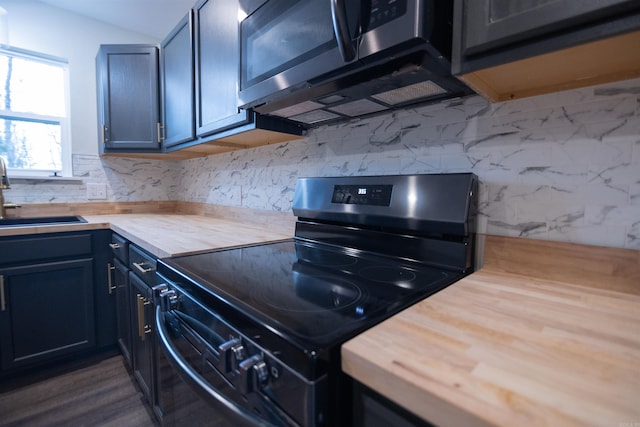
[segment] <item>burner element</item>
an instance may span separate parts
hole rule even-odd
[[[293,280],[296,293],[292,294],[271,291],[267,288],[263,288],[257,297],[263,302],[281,311],[298,312],[326,312],[343,310],[359,302],[363,295],[362,290],[354,283],[336,278],[303,274],[299,272],[294,272]]]

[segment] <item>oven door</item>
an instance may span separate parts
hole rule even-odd
[[[219,365],[219,356],[217,348],[212,346],[210,341],[219,340],[222,346],[224,340],[212,331],[206,332],[191,315],[175,310],[165,311],[159,304],[156,309],[156,327],[160,349],[158,359],[158,398],[163,415],[163,426],[212,426],[216,427],[257,426],[289,426],[296,425],[276,407],[255,392],[250,400],[241,394],[227,378],[215,367]]]

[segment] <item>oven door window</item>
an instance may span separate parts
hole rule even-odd
[[[333,30],[331,12],[329,1],[275,0],[271,0],[241,22],[242,56],[242,87],[249,86],[273,76],[295,65],[337,47]]]

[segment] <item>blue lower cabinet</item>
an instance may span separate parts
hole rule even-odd
[[[82,356],[96,351],[115,346],[115,297],[110,290],[107,278],[107,250],[94,252],[94,246],[98,249],[100,239],[109,236],[99,232],[60,233],[45,235],[0,238],[0,250],[14,254],[0,261],[0,375],[47,365],[56,362]],[[4,251],[11,248],[11,252]]]

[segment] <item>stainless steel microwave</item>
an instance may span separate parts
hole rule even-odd
[[[259,113],[284,117],[310,126],[314,126],[382,112],[410,105],[470,94],[471,90],[451,74],[450,60],[452,28],[453,0],[263,0],[240,21],[241,63],[239,107],[252,108]]]

